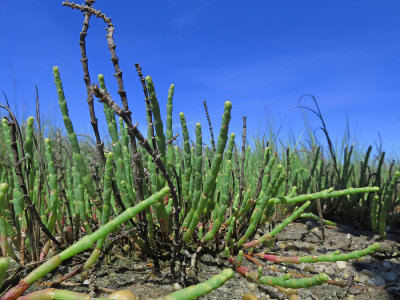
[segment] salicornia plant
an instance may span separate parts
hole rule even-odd
[[[9,109],[10,118],[2,118],[0,152],[0,245],[2,256],[0,260],[0,289],[5,278],[11,259],[23,266],[28,262],[46,260],[14,286],[3,286],[2,300],[18,298],[32,285],[68,259],[87,250],[92,254],[81,267],[60,279],[57,283],[92,267],[103,253],[107,256],[108,236],[127,230],[139,254],[152,260],[156,269],[169,262],[171,276],[184,285],[188,282],[185,261],[207,251],[212,252],[231,263],[232,267],[204,282],[158,299],[195,299],[219,287],[235,275],[232,268],[251,281],[267,285],[289,288],[307,288],[326,282],[329,275],[321,274],[306,278],[291,278],[290,274],[279,277],[263,276],[263,269],[255,271],[241,265],[243,255],[256,256],[278,263],[287,262],[291,263],[348,260],[371,254],[379,249],[379,244],[348,253],[336,252],[320,256],[284,257],[262,253],[266,243],[297,218],[312,218],[332,227],[335,223],[322,219],[324,212],[319,201],[327,202],[326,210],[341,207],[354,207],[360,217],[370,216],[372,227],[385,237],[386,226],[393,216],[390,209],[398,204],[396,185],[400,177],[400,173],[388,171],[386,180],[376,175],[374,182],[368,177],[370,148],[363,159],[356,162],[352,159],[353,148],[345,148],[343,165],[339,162],[334,150],[330,150],[334,168],[327,168],[327,160],[321,147],[312,146],[311,152],[299,151],[297,145],[280,149],[272,139],[265,144],[259,141],[251,148],[246,141],[246,117],[243,118],[242,146],[238,147],[233,133],[228,134],[233,104],[225,101],[218,137],[215,141],[208,106],[204,103],[211,137],[210,146],[204,145],[201,124],[196,122],[196,128],[189,128],[184,112],[179,114],[182,131],[174,135],[172,123],[174,84],[166,94],[167,114],[164,121],[160,107],[163,103],[156,93],[155,84],[150,76],[144,77],[140,65],[135,64],[143,89],[146,108],[147,130],[145,136],[133,122],[113,37],[114,27],[109,17],[93,7],[95,0],[87,0],[81,5],[66,1],[63,5],[80,10],[84,15],[83,27],[80,37],[81,58],[91,122],[95,138],[94,142],[80,140],[70,118],[59,67],[54,67],[53,72],[58,100],[67,135],[66,139],[54,132],[44,139],[40,121],[30,117],[24,126],[24,135]],[[115,74],[121,106],[107,92],[105,76],[98,74],[98,84],[91,81],[86,53],[86,37],[92,15],[106,22],[106,37]],[[20,299],[88,299],[89,295],[54,289],[45,289],[24,296]],[[94,98],[102,103],[111,143],[104,144],[99,132],[94,106]],[[382,171],[383,159],[382,154],[377,166],[379,176]],[[179,133],[182,139],[182,148],[174,144]],[[266,230],[266,224],[275,224],[270,232]],[[255,238],[256,231],[263,232],[259,238]],[[310,211],[317,210],[318,216]]]

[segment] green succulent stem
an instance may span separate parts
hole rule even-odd
[[[206,281],[193,286],[188,287],[184,289],[178,291],[166,296],[155,299],[157,300],[192,300],[197,299],[202,296],[221,286],[234,276],[234,273],[232,269],[224,269],[221,273],[214,276]]]
[[[363,256],[369,255],[375,253],[380,247],[380,243],[375,243],[371,245],[364,249],[353,251],[349,253],[340,253],[338,250],[331,254],[322,255],[318,256],[313,255],[311,256],[307,256],[299,257],[301,256],[283,257],[274,255],[266,254],[257,255],[267,260],[272,261],[278,263],[293,263],[297,264],[302,263],[328,262],[345,261],[352,259],[357,259]]]
[[[183,236],[183,240],[187,242],[193,234],[195,228],[200,220],[200,216],[204,213],[204,209],[206,206],[208,199],[211,198],[215,185],[215,181],[216,179],[221,165],[223,153],[226,145],[228,132],[229,124],[231,117],[231,110],[232,106],[231,102],[227,101],[224,106],[224,112],[219,136],[217,146],[217,150],[213,158],[212,163],[211,169],[209,171],[205,180],[204,188],[202,193],[196,210],[193,215],[193,219],[192,219],[189,227]]]
[[[98,240],[105,237],[118,228],[121,224],[126,222],[143,210],[159,201],[159,199],[168,195],[169,191],[169,187],[164,187],[163,189],[134,206],[127,209],[112,220],[103,225],[93,233],[85,236],[77,242],[60,253],[54,256],[27,275],[18,285],[10,289],[1,299],[15,299],[21,295],[29,286],[59,266],[63,261],[89,248]]]

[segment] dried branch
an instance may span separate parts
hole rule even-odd
[[[100,135],[98,129],[98,122],[95,113],[93,103],[94,100],[92,95],[90,86],[91,84],[91,80],[88,67],[88,59],[86,55],[86,39],[91,13],[86,11],[84,14],[84,18],[82,30],[80,33],[80,38],[79,42],[81,53],[81,59],[80,59],[82,66],[84,74],[83,78],[86,86],[87,97],[87,101],[90,115],[91,123],[95,136],[96,140],[96,144],[103,166],[105,165],[104,144],[101,140]],[[93,1],[86,1],[87,7],[91,7]]]
[[[179,134],[174,135],[171,139],[170,139],[166,142],[166,146],[167,145],[171,143],[179,137]]]
[[[101,18],[107,25],[109,24],[113,25],[111,23],[111,18],[109,18],[99,10],[97,10],[92,7],[88,5],[80,5],[73,2],[65,1],[61,3],[63,4],[61,5],[69,7],[73,9],[77,9],[81,11],[82,12],[88,13],[97,17],[97,18]],[[91,5],[95,1],[86,1],[86,3],[88,3]]]
[[[213,132],[211,121],[208,110],[206,101],[203,101],[205,111],[209,127],[211,138],[211,142],[213,149],[214,152],[216,152],[216,148],[215,143]]]
[[[99,132],[93,104],[94,99],[91,90],[91,81],[88,66],[88,60],[86,54],[86,40],[87,32],[89,25],[90,16],[94,15],[99,18],[103,19],[104,23],[111,24],[111,18],[107,18],[102,12],[91,7],[92,4],[94,4],[95,0],[86,0],[85,2],[86,6],[80,5],[67,1],[62,4],[74,9],[78,9],[82,12],[84,12],[84,19],[82,31],[80,34],[80,41],[79,41],[81,53],[81,61],[83,69],[84,75],[84,81],[86,86],[87,96],[87,101],[89,108],[91,123],[96,139],[96,143],[97,149],[101,158],[102,165],[105,166],[104,144],[101,140]],[[116,185],[115,180],[112,180],[112,190],[118,204],[124,211],[126,208],[122,201],[121,197]],[[135,227],[135,223],[130,219],[130,223]]]
[[[241,203],[243,195],[244,185],[244,168],[246,152],[246,122],[247,116],[243,116],[243,124],[242,143],[242,148],[241,167],[241,171],[239,181],[239,199],[240,203]]]

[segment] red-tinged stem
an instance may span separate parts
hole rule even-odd
[[[260,266],[262,265],[256,260],[256,259],[251,256],[247,254],[243,254],[243,258],[244,257],[255,264],[255,265]]]
[[[1,300],[13,300],[18,298],[28,287],[29,289],[30,284],[25,282],[20,282],[20,283],[10,290],[5,294],[1,297]]]
[[[248,267],[242,266],[238,266],[237,262],[231,257],[227,259],[230,263],[234,265],[237,272],[247,278],[254,281],[254,282],[258,282],[257,275],[257,273],[253,271]]]
[[[49,272],[50,272],[61,264],[63,261],[59,254],[51,258],[36,269],[28,275],[16,286],[11,289],[0,298],[0,300],[13,300],[22,295],[27,288],[39,278],[41,278]]]
[[[276,255],[264,254],[260,253],[258,254],[254,254],[256,255],[267,260],[272,261],[278,263],[294,263],[298,264],[300,263],[299,258],[300,260],[300,256],[282,257]]]

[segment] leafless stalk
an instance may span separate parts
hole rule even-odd
[[[143,91],[145,98],[146,109],[147,117],[148,128],[147,130],[148,138],[151,138],[152,145],[153,149],[157,149],[157,146],[155,137],[154,124],[152,118],[152,113],[150,101],[148,92],[145,80],[143,75],[141,71],[142,69],[139,63],[135,63],[136,70],[138,74],[140,81],[142,85]]]
[[[80,59],[82,66],[84,74],[83,78],[85,83],[87,95],[87,101],[90,115],[91,123],[95,136],[96,140],[96,144],[103,166],[105,165],[104,145],[101,140],[100,135],[98,129],[98,122],[95,113],[93,103],[94,100],[92,95],[90,86],[91,84],[91,80],[88,67],[88,59],[86,55],[86,39],[91,13],[89,12],[84,12],[84,18],[82,30],[80,33],[80,38],[79,42],[81,54],[81,59]],[[87,7],[91,7],[91,6],[94,1],[85,1]]]
[[[288,146],[286,149],[286,170],[287,174],[286,179],[285,193],[286,195],[288,194],[289,184],[289,177],[291,176],[290,167],[290,150]]]
[[[208,110],[206,101],[203,101],[205,111],[209,127],[211,138],[211,142],[213,149],[214,152],[216,152],[216,148],[215,143],[213,132],[211,121]]]
[[[179,134],[174,135],[171,139],[170,139],[166,142],[166,146],[167,145],[171,143],[179,137]]]
[[[37,85],[35,85],[36,97],[36,120],[38,127],[38,139],[36,139],[34,134],[34,139],[35,143],[38,153],[38,160],[39,164],[38,173],[38,178],[37,201],[37,207],[41,207],[42,203],[42,195],[41,191],[44,183],[46,186],[48,194],[50,194],[50,188],[47,179],[47,177],[42,175],[46,174],[45,168],[45,164],[43,159],[44,155],[42,155],[42,149],[44,148],[43,141],[41,125],[40,108],[39,93]],[[37,254],[39,259],[39,255],[40,248],[39,241],[35,241],[37,242]],[[37,227],[36,230],[40,230]],[[41,233],[37,233],[38,235]]]
[[[109,24],[113,25],[111,23],[111,18],[109,18],[99,10],[97,10],[92,7],[88,5],[80,5],[73,2],[65,1],[61,3],[63,4],[61,5],[69,7],[73,9],[77,9],[81,11],[81,12],[85,12],[95,16],[98,18],[101,18],[107,25]],[[91,6],[94,2],[95,1],[86,1],[87,4],[88,2]]]
[[[264,157],[265,147],[264,143],[264,139],[263,137],[262,146],[263,144],[263,149],[260,166],[259,170],[259,174],[257,184],[256,190],[254,196],[255,201],[258,197],[260,193],[262,186],[262,180],[264,173],[264,165],[265,167]]]
[[[242,148],[241,167],[241,171],[239,181],[239,199],[240,203],[241,203],[243,195],[244,185],[244,168],[246,152],[246,122],[247,116],[243,116],[243,123],[242,142]]]

